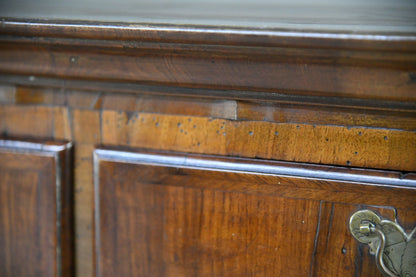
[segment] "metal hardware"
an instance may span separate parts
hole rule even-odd
[[[410,234],[406,234],[403,228],[397,223],[389,220],[383,219],[374,212],[370,210],[359,210],[350,217],[349,226],[350,231],[355,239],[361,243],[368,244],[370,248],[370,254],[375,255],[377,267],[385,276],[394,277],[416,277],[416,227]]]

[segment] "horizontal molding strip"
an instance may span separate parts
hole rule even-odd
[[[198,169],[228,171],[257,173],[290,176],[295,177],[341,181],[347,182],[377,184],[381,185],[398,186],[403,186],[416,188],[416,180],[403,178],[399,172],[386,172],[373,170],[353,169],[348,169],[326,166],[310,165],[282,162],[275,162],[234,158],[225,158],[210,156],[204,156],[167,153],[159,153],[155,152],[143,153],[129,152],[121,150],[114,150],[103,148],[94,151],[95,159],[104,160],[108,160],[125,163],[130,163],[147,164]]]
[[[379,36],[346,34],[291,33],[277,31],[205,29],[201,27],[145,25],[110,25],[87,22],[32,22],[14,21],[3,19],[0,29],[0,73],[41,77],[116,82],[128,82],[146,85],[156,85],[206,89],[281,93],[290,95],[355,98],[391,101],[416,102],[416,36]]]

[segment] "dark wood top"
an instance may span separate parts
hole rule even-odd
[[[44,0],[35,1],[19,0],[0,2],[0,17],[51,20],[81,20],[107,22],[139,23],[210,26],[225,27],[304,31],[347,33],[385,34],[416,34],[416,1],[408,0],[389,1],[385,0],[372,0],[366,1],[354,0],[346,1],[338,0],[334,1],[320,0],[315,1],[301,0],[280,0],[276,1],[268,0],[253,1],[245,0],[241,1],[229,0],[182,0],[178,1],[160,0],[145,1],[125,0],[114,1],[106,0],[76,0],[66,1]]]
[[[330,98],[343,106],[357,99],[366,99],[365,106],[372,106],[375,99],[380,107],[397,107],[397,103],[414,107],[416,80],[416,1],[348,1],[316,1],[312,4],[304,0],[290,1],[194,1],[186,0],[171,2],[160,0],[145,3],[141,1],[123,0],[117,2],[90,0],[56,1],[48,0],[32,1],[17,0],[0,3],[0,75],[0,79],[10,80],[17,76],[25,76],[18,81],[34,84],[42,80],[54,78],[89,82],[119,91],[127,86],[132,92],[153,93],[148,87],[163,86],[163,94],[170,93],[212,97],[270,99],[278,95]],[[81,85],[84,90],[92,87],[90,83]],[[327,102],[319,98],[317,102]]]

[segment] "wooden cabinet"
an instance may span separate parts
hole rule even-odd
[[[372,209],[384,218],[397,221],[409,234],[416,225],[416,57],[415,4],[407,2],[368,4],[355,0],[349,5],[335,1],[305,2],[261,1],[255,4],[243,0],[238,6],[232,1],[181,1],[164,9],[166,2],[158,0],[148,4],[137,1],[122,0],[119,4],[103,5],[91,0],[66,5],[46,0],[32,2],[17,0],[0,6],[0,133],[4,143],[0,146],[0,276],[373,276],[382,276],[368,247],[357,242],[350,233],[347,222],[353,213],[362,209]]]

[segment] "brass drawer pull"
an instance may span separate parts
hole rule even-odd
[[[416,277],[416,228],[408,235],[401,226],[395,222],[381,218],[374,212],[370,210],[359,210],[350,217],[349,226],[350,231],[355,239],[362,243],[368,244],[370,248],[370,254],[375,255],[377,266],[382,273],[386,276],[399,277]]]

